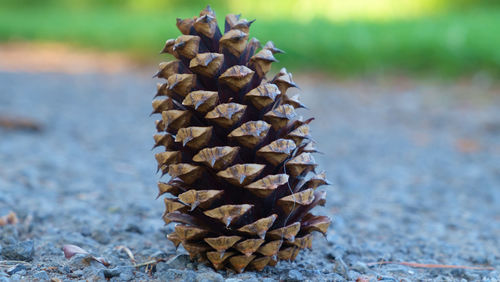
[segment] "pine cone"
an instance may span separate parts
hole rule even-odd
[[[270,41],[262,48],[257,38],[247,39],[251,22],[234,15],[226,15],[224,35],[219,29],[214,12],[208,5],[197,18],[177,20],[177,26],[183,34],[176,39],[167,40],[162,52],[172,54],[176,60],[160,64],[157,77],[166,79],[167,83],[159,84],[153,105],[153,112],[162,116],[156,123],[155,147],[164,147],[166,151],[155,154],[159,170],[170,175],[170,182],[158,182],[159,196],[169,192],[173,197],[164,199],[166,208],[163,218],[166,224],[176,222],[175,231],[166,236],[177,247],[181,243],[193,259],[209,263],[216,269],[231,268],[241,273],[246,267],[260,271],[267,265],[274,266],[278,260],[294,260],[301,249],[312,247],[312,231],[326,232],[331,220],[326,216],[315,216],[309,211],[317,205],[324,205],[326,193],[315,188],[328,183],[324,172],[315,174],[316,164],[311,154],[317,151],[309,134],[309,124],[313,119],[304,120],[296,115],[296,109],[304,107],[297,96],[290,97],[286,95],[287,88],[296,87],[291,75],[284,68],[270,80],[265,77],[275,59],[274,54],[283,52]]]

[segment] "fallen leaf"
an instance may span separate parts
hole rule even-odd
[[[63,247],[63,251],[66,258],[66,259],[70,259],[72,257],[77,254],[90,254],[87,251],[75,245],[64,245]]]
[[[88,259],[96,261],[102,264],[107,267],[111,264],[105,259],[106,258],[91,256],[89,252],[79,247],[79,246],[69,244],[63,246],[63,251],[65,255],[66,258],[69,259],[75,255],[77,254],[81,254],[88,255]]]

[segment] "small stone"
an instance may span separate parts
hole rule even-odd
[[[179,254],[181,255],[176,255],[176,256],[168,260],[167,260],[166,264],[168,264],[168,268],[183,269],[187,268],[188,264],[190,264],[191,261],[189,255],[185,254]]]
[[[8,269],[7,269],[6,273],[10,275],[12,275],[19,272],[24,270],[25,272],[27,267],[22,264],[16,264],[18,265],[13,266]]]
[[[161,273],[158,273],[158,279],[161,281],[170,281],[174,282],[191,281],[195,281],[195,273],[192,271],[184,270],[170,269],[166,271]]]
[[[200,282],[223,282],[224,280],[223,276],[221,274],[211,271],[210,272],[206,272],[198,274],[195,281]]]
[[[243,282],[243,280],[236,278],[229,278],[224,281],[226,282]]]
[[[34,242],[31,240],[27,241],[26,241],[9,245],[3,247],[2,252],[1,254],[4,259],[8,260],[27,261],[31,261],[33,260],[34,252]]]
[[[102,272],[104,276],[104,278],[109,279],[113,278],[114,277],[120,277],[120,280],[130,280],[134,278],[133,269],[132,267],[126,266],[120,266],[110,269],[103,269]]]
[[[140,234],[143,234],[143,232],[140,227],[135,224],[130,224],[126,227],[125,231],[128,232]]]
[[[294,269],[293,269],[289,271],[286,278],[285,277],[285,281],[296,282],[298,282],[304,280],[304,278],[302,274],[298,271]]]
[[[33,278],[38,279],[42,281],[46,281],[50,279],[49,276],[46,271],[40,271],[33,274]]]
[[[108,234],[110,233],[103,230],[94,230],[92,233],[91,237],[96,241],[101,244],[105,245],[110,243],[111,241],[111,236]]]
[[[369,270],[368,266],[364,263],[362,262],[357,261],[359,262],[355,262],[351,269],[355,270],[363,274],[366,274]]]
[[[348,268],[344,261],[340,258],[337,258],[335,259],[334,272],[338,273],[344,277],[345,279],[349,279],[347,272],[348,272]]]
[[[97,270],[102,269],[105,267],[100,263],[94,260],[91,255],[87,254],[76,254],[69,260],[67,264],[70,268],[72,270],[79,270],[88,268],[92,268]]]

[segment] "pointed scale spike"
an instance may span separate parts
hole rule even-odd
[[[288,240],[293,243],[295,237],[299,231],[301,226],[300,222],[296,222],[287,226],[270,231],[267,233],[267,237],[274,240],[279,240],[283,239],[283,238]]]
[[[261,45],[258,39],[254,38],[252,38],[247,44],[247,45],[244,55],[245,53],[245,57],[243,61],[248,62],[253,55],[255,55],[257,49],[261,48]]]
[[[218,28],[216,17],[209,14],[204,14],[196,19],[193,24],[194,28],[199,34],[203,34],[205,36],[209,38],[213,38],[215,33]]]
[[[272,82],[277,85],[283,96],[286,93],[287,89],[293,87],[298,87],[295,83],[292,78],[292,74],[287,72],[286,68],[282,68],[278,74],[273,78]]]
[[[312,234],[307,234],[303,236],[295,238],[294,242],[292,244],[296,246],[301,249],[304,249],[309,247],[312,243],[312,238],[313,240]]]
[[[224,264],[223,264],[226,259],[237,253],[233,252],[225,252],[223,253],[211,251],[206,253],[208,260],[213,264],[215,269],[218,270],[222,269],[224,268]]]
[[[233,162],[239,151],[239,147],[220,146],[222,147],[218,147],[206,148],[201,150],[193,157],[193,161],[197,162],[201,162],[212,168],[216,170],[220,170],[225,168]]]
[[[226,103],[224,104],[220,104],[213,109],[212,111],[208,112],[205,116],[206,119],[213,121],[219,125],[225,128],[229,128],[239,122],[243,115],[247,107],[246,105],[242,105],[237,103]]]
[[[267,123],[263,121],[250,121],[243,124],[239,127],[233,130],[228,136],[228,137],[236,139],[242,145],[249,148],[253,148],[257,145],[266,137],[269,130],[271,126]]]
[[[278,87],[274,84],[269,83],[265,83],[253,89],[246,94],[245,98],[249,100],[256,108],[260,110],[272,104],[280,93]]]
[[[200,37],[195,35],[181,35],[175,40],[175,44],[173,46],[173,51],[179,55],[188,59],[192,59],[193,58],[198,54],[200,41]]]
[[[247,256],[251,256],[265,241],[264,239],[248,239],[238,243],[234,246],[234,248],[242,253]]]
[[[218,92],[214,91],[194,91],[189,93],[183,101],[182,104],[193,108],[201,113],[205,113],[209,111],[215,107],[218,102]]]
[[[288,173],[289,172],[292,176],[296,177],[302,174],[312,170],[317,166],[314,159],[310,153],[303,153],[295,157],[286,163],[286,168]]]
[[[167,99],[159,100],[160,99],[154,100],[153,100],[152,104],[153,110],[151,114],[154,114],[161,113],[164,111],[174,109],[174,105],[173,104],[172,99],[168,98]]]
[[[224,252],[228,249],[232,247],[234,244],[242,239],[242,237],[238,236],[218,236],[220,237],[210,238],[205,238],[204,241],[208,243],[211,247],[219,252],[219,254]]]
[[[305,206],[311,204],[315,198],[314,195],[314,189],[308,189],[301,192],[295,193],[291,195],[282,198],[277,201],[278,205],[282,207],[284,211],[288,214],[292,212],[296,209],[301,206]]]
[[[242,15],[228,14],[225,18],[225,31],[223,32],[227,33],[230,29],[231,30],[234,25],[238,22],[241,16]]]
[[[195,182],[201,176],[202,172],[202,167],[194,165],[184,163],[181,163],[177,164],[173,164],[169,166],[168,173],[172,178],[178,177],[187,184],[191,184]]]
[[[254,194],[259,197],[264,198],[268,196],[275,190],[282,185],[287,184],[289,177],[287,174],[278,174],[276,175],[269,175],[257,181],[247,185],[245,188],[249,190]]]
[[[157,186],[158,186],[158,197],[166,193],[168,193],[174,196],[176,196],[180,194],[183,190],[177,185],[174,185],[174,184],[170,182],[168,183],[162,182],[158,182]]]
[[[169,76],[167,80],[168,82],[168,90],[173,91],[183,97],[184,97],[194,88],[196,81],[196,75],[192,74],[174,74],[170,76]]]
[[[165,122],[164,124],[163,120],[156,120],[155,123],[157,132],[161,132],[165,131]]]
[[[171,241],[174,245],[177,250],[178,247],[182,241],[178,236],[176,232],[173,232],[167,235],[167,239]]]
[[[183,241],[197,240],[201,239],[206,235],[210,233],[208,230],[192,226],[191,226],[179,224],[175,226],[175,231],[180,239]]]
[[[290,105],[286,104],[285,105],[281,105],[270,111],[265,114],[264,113],[263,119],[271,124],[276,131],[286,126],[290,120],[293,120],[297,115],[295,112],[294,107]]]
[[[174,49],[175,41],[175,39],[168,39],[165,43],[164,47],[163,48],[160,53],[168,53],[172,55],[177,58],[178,58],[179,55],[177,53]]]
[[[172,213],[176,211],[185,210],[186,208],[187,207],[183,204],[173,199],[165,198],[164,197],[165,210],[166,208],[165,213]]]
[[[155,154],[155,158],[157,162],[158,166],[157,167],[158,170],[163,167],[167,167],[172,164],[175,164],[180,162],[182,156],[180,151],[165,151],[167,152],[162,152]]]
[[[283,242],[282,240],[273,240],[275,241],[271,241],[265,244],[258,249],[257,252],[265,256],[275,256],[278,252]]]
[[[309,127],[307,124],[303,124],[301,125],[289,133],[288,134],[285,138],[293,140],[297,146],[300,146],[302,143],[304,139],[310,139],[311,137],[309,133]]]
[[[289,98],[286,94],[285,96],[284,94],[282,102],[284,104],[288,104],[292,105],[295,109],[300,108],[306,108],[307,110],[307,107],[299,100],[300,96],[301,95],[297,94]]]
[[[183,241],[182,244],[183,246],[189,254],[191,259],[193,260],[202,256],[206,253],[206,251],[210,250],[210,247],[204,243],[192,243]]]
[[[168,110],[162,112],[162,119],[167,128],[168,132],[174,133],[181,128],[182,128],[188,125],[190,121],[192,113],[190,111],[178,110]]]
[[[167,133],[168,134],[156,134],[153,136],[155,143],[153,147],[154,148],[161,146],[165,147],[165,149],[170,149],[174,143],[174,139],[173,136]]]
[[[274,57],[271,51],[266,49],[263,49],[251,57],[249,62],[249,66],[256,71],[256,72],[259,77],[263,77],[268,73],[271,68],[272,63],[277,61]]]
[[[224,55],[217,53],[199,53],[190,61],[189,68],[194,72],[210,78],[214,77],[219,71],[224,61]]]
[[[240,30],[235,29],[231,29],[231,30],[227,32],[220,38],[219,42],[221,49],[225,49],[229,51],[233,55],[239,58],[246,48],[248,38],[248,34]]]
[[[307,232],[317,231],[325,235],[331,222],[330,218],[326,216],[315,216],[309,213],[302,220],[302,222],[303,230]]]
[[[287,139],[278,139],[265,146],[261,148],[257,151],[257,155],[262,157],[266,159],[270,163],[276,166],[284,161],[291,155],[293,151],[296,147],[295,143],[291,140]]]
[[[176,60],[168,62],[163,62],[159,64],[159,71],[154,75],[157,77],[166,79],[172,75],[178,73],[179,73],[180,65],[181,62],[179,60]]]
[[[279,251],[277,255],[280,260],[286,260],[288,261],[295,260],[296,257],[300,249],[294,246],[293,247],[289,247]]]
[[[236,65],[229,68],[219,77],[219,81],[228,86],[234,91],[239,91],[249,83],[252,79],[255,72],[247,67],[242,65]]]
[[[265,235],[268,230],[273,224],[277,217],[277,216],[278,215],[274,214],[270,216],[260,219],[250,224],[248,224],[238,229],[238,231],[251,235],[256,236],[254,235],[261,237],[259,238],[264,239]]]
[[[324,185],[328,185],[332,184],[326,179],[326,172],[324,171],[320,172],[322,173],[316,174],[312,177],[305,183],[303,187],[308,188],[316,189],[318,187]]]
[[[254,255],[248,256],[244,255],[241,255],[237,256],[233,256],[229,258],[229,261],[232,266],[237,273],[241,273],[246,267],[256,256]]]
[[[168,88],[168,83],[157,83],[157,91],[154,97],[155,98],[161,96],[168,96],[168,91],[167,86]]]
[[[217,173],[217,175],[233,185],[244,186],[252,182],[252,180],[256,178],[264,169],[266,165],[251,163],[253,164],[238,164],[231,166],[224,170]]]
[[[263,49],[271,51],[273,54],[280,53],[284,53],[284,51],[275,47],[274,43],[272,41],[268,41],[263,48]]]
[[[199,16],[201,17],[205,15],[209,15],[213,17],[217,16],[216,15],[214,11],[211,7],[212,6],[208,5],[200,12]]]
[[[228,228],[232,221],[237,220],[241,216],[250,210],[254,205],[244,204],[242,205],[224,205],[214,209],[210,210],[204,212],[204,214],[210,217],[218,220],[224,224]]]
[[[176,20],[176,24],[181,33],[185,35],[189,35],[193,26],[194,20],[193,18],[189,18],[183,19],[177,18]]]
[[[212,202],[221,197],[224,192],[223,190],[198,190],[192,189],[183,193],[178,196],[179,200],[183,203],[190,206],[192,211],[199,206],[202,208],[208,208]]]
[[[258,257],[260,258],[255,258],[255,259],[251,261],[248,267],[257,271],[262,271],[269,263],[271,259],[270,257]]]
[[[249,21],[246,19],[240,19],[232,25],[231,29],[235,30],[239,30],[248,34],[249,33],[249,29],[252,23],[256,21],[255,20],[251,20]]]
[[[193,149],[198,149],[206,145],[211,138],[213,129],[210,125],[209,127],[187,127],[179,129],[175,138],[175,142],[181,142],[183,146],[186,146]]]

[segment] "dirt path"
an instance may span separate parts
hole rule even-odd
[[[190,263],[184,255],[157,265],[151,275],[145,274],[145,268],[134,268],[128,255],[116,247],[127,246],[139,263],[156,258],[170,259],[180,253],[163,237],[172,226],[164,227],[161,221],[162,201],[154,199],[156,191],[155,164],[152,151],[153,119],[148,118],[155,83],[149,76],[131,73],[104,74],[8,73],[0,73],[0,113],[10,116],[21,116],[37,122],[43,127],[40,132],[0,129],[0,217],[14,211],[19,219],[17,224],[0,227],[0,281],[35,278],[136,280],[143,279],[169,280],[268,281],[279,279],[290,281],[326,281],[363,278],[371,280],[475,280],[499,278],[500,256],[500,106],[498,91],[480,86],[439,86],[399,80],[395,83],[365,82],[317,83],[318,78],[297,79],[302,88],[303,101],[311,108],[305,115],[314,114],[313,135],[323,153],[316,158],[332,182],[325,211],[335,219],[327,238],[315,237],[315,250],[301,254],[295,263],[282,262],[275,268],[267,268],[261,273],[252,272],[241,274],[214,272],[201,265]],[[83,264],[81,256],[67,261],[61,250],[63,244],[74,244],[108,260],[112,264],[108,269],[97,263]],[[492,267],[497,270],[475,270],[414,268],[402,265],[367,265],[380,260],[421,263]],[[25,255],[26,263],[9,262],[5,252]]]

